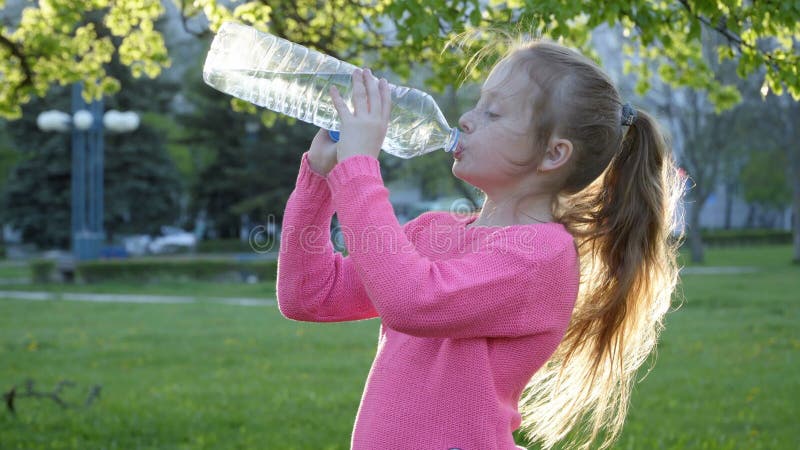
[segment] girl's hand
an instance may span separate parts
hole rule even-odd
[[[313,139],[309,151],[308,160],[310,168],[325,178],[337,163],[337,145],[329,136],[328,131],[324,129],[320,129]]]
[[[351,112],[335,87],[331,87],[330,94],[341,121],[340,138],[337,147],[338,162],[342,161],[348,157],[361,154],[377,158],[386,135],[391,111],[391,98],[387,82],[383,77],[379,80],[372,75],[371,71],[357,69],[352,73],[353,97],[353,111]]]

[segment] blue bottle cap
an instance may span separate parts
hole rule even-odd
[[[329,137],[335,142],[338,142],[340,137],[340,133],[341,132],[337,131],[328,130]]]
[[[456,149],[458,142],[460,138],[460,130],[456,127],[452,129],[451,134],[451,142],[449,142],[449,148],[444,149],[447,152],[452,152]]]

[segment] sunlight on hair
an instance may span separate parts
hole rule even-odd
[[[498,61],[506,57],[519,48],[527,44],[543,39],[544,32],[541,28],[527,27],[523,23],[518,23],[511,30],[495,27],[470,28],[453,36],[448,40],[440,53],[442,54],[449,50],[463,52],[468,59],[459,76],[457,85],[461,86],[468,80],[477,80],[485,78],[485,76]]]
[[[565,445],[569,448],[608,448],[619,436],[626,418],[632,387],[645,362],[652,361],[665,316],[671,307],[678,280],[677,253],[683,237],[676,223],[677,209],[684,192],[685,182],[681,177],[671,149],[655,119],[640,109],[630,126],[621,126],[622,99],[613,83],[594,61],[578,52],[533,33],[513,33],[500,29],[471,29],[449,40],[445,49],[474,50],[464,69],[462,82],[513,54],[526,69],[530,78],[547,93],[537,98],[537,115],[533,125],[540,139],[545,143],[556,130],[575,145],[575,165],[556,200],[553,216],[573,234],[580,258],[581,283],[572,318],[561,343],[547,363],[534,374],[520,398],[521,434],[546,448]]]
[[[599,448],[608,448],[619,436],[625,421],[632,388],[641,369],[643,378],[653,367],[657,341],[663,326],[663,319],[673,304],[673,293],[679,303],[677,253],[683,237],[680,228],[676,228],[677,208],[684,194],[684,183],[672,155],[650,117],[643,112],[636,133],[640,141],[628,145],[637,147],[628,150],[646,154],[633,164],[615,160],[596,180],[580,192],[562,199],[564,224],[571,228],[578,244],[581,264],[581,285],[570,325],[561,344],[551,358],[531,379],[520,402],[523,434],[548,449],[561,444],[569,448],[588,448],[599,440]],[[620,192],[609,186],[622,170],[632,173],[645,170],[653,171],[638,188],[640,195],[648,201],[626,203],[625,211],[612,211],[618,206],[607,199]],[[633,216],[642,221],[641,225],[629,223]],[[628,226],[635,230],[628,235],[624,231]],[[650,359],[649,368],[641,368]]]

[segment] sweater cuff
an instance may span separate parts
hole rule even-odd
[[[329,189],[327,185],[326,178],[312,169],[308,160],[309,154],[307,150],[306,152],[302,154],[301,163],[296,182],[297,186],[312,192],[329,192]]]
[[[364,176],[377,179],[383,182],[380,170],[380,164],[378,159],[372,156],[366,155],[355,155],[347,158],[337,164],[329,173],[327,179],[331,191],[335,191],[338,187],[344,186],[353,181],[353,179]]]

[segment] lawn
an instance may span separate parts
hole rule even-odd
[[[199,298],[210,297],[220,297],[275,298],[275,282],[263,282],[250,284],[242,283],[199,281],[192,282],[172,281],[166,281],[157,283],[116,282],[89,284],[69,284],[51,283],[38,285],[34,284],[14,284],[0,285],[0,291],[30,291],[60,293],[125,294],[155,295],[170,296],[187,296]]]
[[[28,265],[22,261],[4,261],[0,260],[0,280],[10,280],[14,281],[22,279],[29,279],[31,275],[31,271]]]
[[[37,449],[146,449],[346,449],[363,385],[374,355],[379,322],[375,320],[337,324],[309,324],[285,320],[274,306],[246,307],[203,302],[188,304],[105,304],[76,302],[0,300],[0,390],[23,389],[26,378],[32,378],[38,391],[52,391],[60,379],[75,382],[61,394],[70,403],[83,404],[92,386],[101,385],[101,395],[90,406],[62,409],[47,398],[18,398],[16,416],[0,410],[0,449]],[[683,304],[669,315],[654,368],[636,388],[625,430],[615,449],[795,449],[800,437],[795,425],[800,414],[800,358],[800,267],[790,265],[791,248],[780,246],[709,250],[707,265],[744,265],[760,268],[756,273],[683,275],[680,294]],[[172,283],[160,285],[117,284],[68,287],[69,292],[141,293],[194,296],[274,297],[274,284]],[[65,290],[64,285],[27,286],[35,290]],[[25,287],[9,285],[0,290],[17,290]]]

